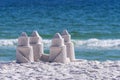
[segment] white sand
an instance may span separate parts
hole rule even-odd
[[[120,80],[120,61],[104,61],[106,62],[93,61],[81,60],[78,62],[72,62],[67,64],[57,63],[40,62],[34,63],[25,63],[19,64],[14,62],[4,63],[0,63],[0,80]]]

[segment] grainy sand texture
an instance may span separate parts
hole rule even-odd
[[[0,63],[0,80],[120,80],[120,61],[103,61],[105,62],[94,61],[80,60],[77,62],[73,62],[65,64],[61,63],[57,63],[53,62],[54,63],[44,62],[28,63],[23,63],[19,64],[15,62],[4,63]]]

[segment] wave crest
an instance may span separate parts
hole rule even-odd
[[[104,40],[96,39],[80,40],[73,40],[75,39],[72,40],[75,45],[76,48],[120,48],[120,39],[108,39]],[[16,46],[17,44],[17,39],[1,39],[0,42],[0,46]],[[51,43],[51,40],[47,39],[43,40],[43,41],[45,49],[46,48],[50,47]]]
[[[17,39],[0,39],[0,46],[13,46],[17,45]]]
[[[120,39],[109,39],[105,40],[93,39],[89,39],[87,40],[73,40],[74,44],[75,42],[75,47],[80,47],[93,48],[115,48],[113,49],[117,48],[120,48]]]

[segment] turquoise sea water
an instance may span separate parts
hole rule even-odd
[[[80,59],[97,60],[103,61],[108,60],[120,60],[120,1],[118,0],[66,0],[16,0],[11,0],[13,1],[7,0],[1,0],[0,7],[0,61],[10,61],[15,60],[15,51],[17,43],[17,39],[21,32],[25,31],[30,36],[33,30],[37,30],[43,39],[45,41],[43,41],[45,45],[45,53],[49,53],[50,42],[55,33],[60,32],[61,32],[65,29],[67,29],[72,36],[73,42],[75,45],[76,58]]]

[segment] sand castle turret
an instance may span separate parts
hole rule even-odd
[[[49,61],[52,62],[58,62],[65,63],[69,61],[67,57],[66,46],[64,44],[64,40],[60,34],[58,33],[56,33],[52,41],[52,46],[51,44],[50,50]]]
[[[41,57],[44,52],[43,47],[42,39],[39,35],[37,31],[33,31],[33,32],[30,38],[30,44],[33,48],[34,60],[35,61],[39,61]]]
[[[64,30],[62,34],[63,39],[64,37],[64,42],[66,46],[67,52],[67,57],[70,58],[70,61],[74,61],[75,59],[75,58],[74,45],[71,40],[71,36],[68,32],[67,30]]]
[[[26,33],[24,31],[18,39],[18,45],[16,51],[16,62],[23,63],[29,62],[33,62],[34,60],[33,54],[33,50],[31,46],[29,44],[29,39]]]

